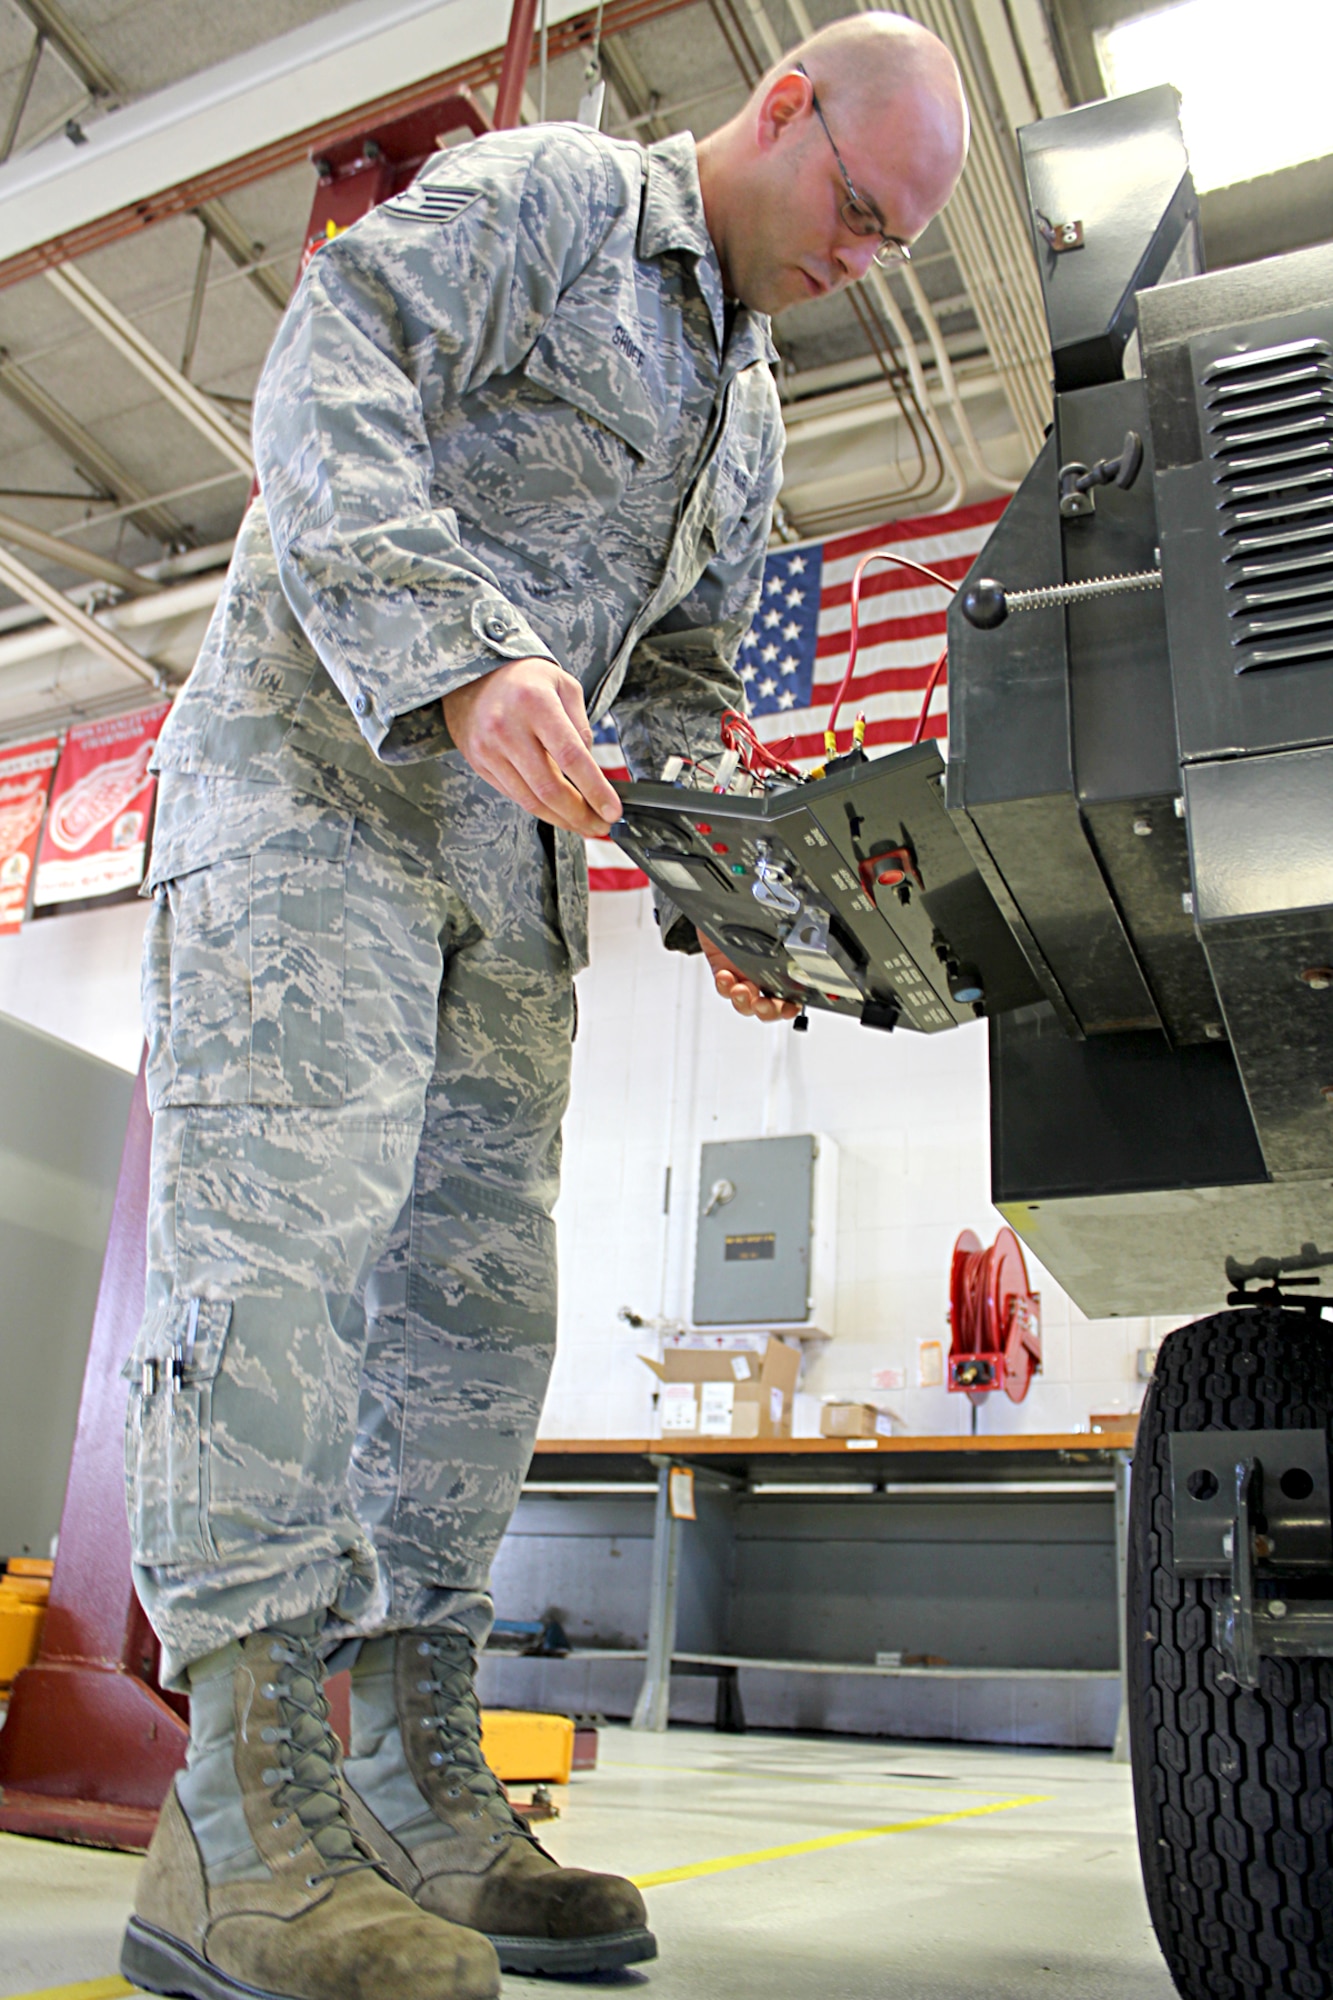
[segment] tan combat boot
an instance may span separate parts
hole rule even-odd
[[[269,1630],[225,1648],[191,1674],[192,1760],[168,1797],[144,1866],[122,1950],[121,1972],[134,1986],[191,2000],[493,2000],[500,1990],[497,1956],[485,1939],[423,1910],[391,1884],[353,1830],[322,1688],[322,1667],[310,1637]]]
[[[443,1629],[382,1637],[364,1645],[352,1675],[352,1748],[345,1767],[356,1826],[394,1879],[425,1910],[486,1934],[509,1972],[578,1975],[620,1967],[656,1957],[657,1948],[639,1891],[624,1878],[558,1866],[514,1814],[482,1756],[473,1646],[465,1633]]]

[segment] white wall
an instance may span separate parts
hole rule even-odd
[[[25,925],[18,934],[0,937],[0,1012],[44,1031],[130,1071],[137,1071],[142,1043],[139,998],[139,959],[148,906],[138,900],[83,913],[46,918]]]
[[[989,1242],[1003,1220],[989,1203],[987,1044],[984,1024],[937,1036],[881,1035],[834,1017],[815,1015],[806,1035],[741,1019],[712,993],[701,961],[662,952],[646,893],[628,892],[593,897],[593,965],[579,982],[581,1020],[559,1216],[562,1290],[561,1345],[542,1432],[549,1437],[653,1435],[652,1377],[638,1357],[656,1338],[616,1319],[623,1304],[647,1318],[689,1319],[700,1143],[808,1130],[836,1139],[841,1155],[836,1338],[807,1365],[805,1390],[867,1396],[895,1410],[915,1433],[952,1434],[970,1428],[971,1406],[963,1396],[917,1387],[920,1341],[948,1341],[947,1288],[952,1244],[965,1226]],[[1028,1259],[1043,1305],[1044,1369],[1021,1406],[995,1395],[979,1414],[983,1431],[1063,1431],[1086,1427],[1090,1412],[1136,1408],[1142,1396],[1135,1356],[1177,1321],[1087,1320],[1045,1271]],[[907,1386],[902,1392],[873,1386],[876,1372],[903,1369]],[[664,1175],[672,1167],[671,1211],[663,1215]]]
[[[652,1435],[652,1377],[638,1358],[657,1338],[617,1320],[622,1304],[647,1318],[689,1319],[699,1148],[703,1141],[812,1130],[836,1139],[841,1151],[836,1339],[806,1369],[805,1390],[870,1396],[894,1409],[915,1433],[952,1434],[970,1427],[967,1399],[917,1386],[919,1342],[947,1339],[947,1278],[953,1242],[964,1226],[990,1241],[1001,1220],[988,1201],[986,1030],[982,1024],[940,1036],[881,1035],[820,1015],[804,1036],[742,1020],[713,994],[700,961],[662,952],[646,893],[628,892],[593,897],[593,965],[578,982],[581,1017],[559,1218],[562,1271],[561,1348],[542,1429],[548,1437]],[[0,941],[0,1010],[132,1071],[139,1058],[138,961],[145,909],[132,904],[39,921]],[[1138,1406],[1135,1354],[1176,1321],[1087,1321],[1044,1270],[1028,1262],[1043,1301],[1045,1367],[1022,1406],[994,1396],[979,1416],[982,1430],[1055,1431],[1085,1427],[1090,1412]],[[890,1367],[904,1370],[905,1390],[876,1389],[871,1378]],[[662,1212],[666,1167],[673,1170],[670,1209]]]

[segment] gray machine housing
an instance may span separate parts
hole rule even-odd
[[[1083,108],[1020,132],[1057,387],[1052,432],[950,608],[950,809],[1045,998],[991,1018],[993,1195],[1008,1220],[1087,1313],[1192,1312],[1222,1299],[1225,1260],[1291,1256],[1311,1241],[1333,1248],[1333,464],[1333,249],[1321,248],[1204,276],[1196,210],[1173,90],[1163,88]],[[1160,568],[1161,587],[1026,610],[982,630],[964,614],[968,585],[995,578],[1008,593]],[[1130,430],[1143,441],[1143,469],[1126,491],[1110,483],[1062,509],[1062,469],[1113,458]]]

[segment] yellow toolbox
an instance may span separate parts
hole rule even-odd
[[[29,1558],[12,1558],[0,1578],[0,1689],[7,1689],[21,1670],[32,1662],[38,1651],[48,1598],[53,1565],[47,1560]]]
[[[45,1606],[49,1599],[54,1564],[52,1560],[27,1557],[15,1557],[9,1559],[0,1578],[0,1584],[24,1600]]]
[[[481,1713],[483,1753],[491,1769],[503,1783],[569,1783],[574,1753],[575,1725],[571,1717],[534,1712],[483,1709]]]

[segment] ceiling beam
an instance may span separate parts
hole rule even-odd
[[[91,434],[23,368],[0,350],[0,392],[31,419],[99,490],[111,492],[143,533],[170,546],[182,545],[188,538],[183,523],[164,506],[153,501],[149,494]]]
[[[498,17],[494,0],[360,0],[89,124],[82,146],[57,137],[0,167],[0,286],[12,284],[306,161],[310,155],[384,120],[423,107],[454,88],[479,86],[497,80],[503,51],[494,42]],[[583,0],[548,0],[552,61],[590,41],[596,8]],[[605,0],[603,38],[690,4],[692,0]],[[449,50],[451,66],[422,73],[434,50]]]
[[[617,44],[604,39],[600,51],[601,68],[625,110],[641,129],[640,135],[647,144],[665,137],[671,128],[661,117],[658,108],[653,102],[653,93],[628,44]]]
[[[9,551],[0,546],[0,581],[20,597],[45,613],[51,621],[69,631],[103,659],[130,672],[150,685],[161,689],[165,684],[165,676],[118,636],[76,605]]]
[[[0,541],[16,545],[83,575],[108,584],[130,595],[145,595],[160,592],[162,585],[112,560],[66,542],[59,537],[8,515],[0,513]]]
[[[104,64],[92,46],[54,0],[13,0],[13,4],[26,16],[41,38],[94,100],[110,104],[119,102],[126,94],[122,84]]]
[[[109,106],[126,102],[133,94],[123,79],[106,63],[53,0],[13,0],[38,30],[28,69],[34,74],[44,48],[52,47],[94,101]],[[270,270],[255,267],[263,247],[253,242],[220,200],[202,203],[195,212],[210,237],[216,241],[236,267],[244,270],[251,284],[279,313],[286,310],[288,291]],[[14,107],[0,161],[9,158],[33,77],[27,74]]]
[[[254,472],[254,458],[249,444],[206,395],[192,383],[73,265],[46,271],[47,282],[107,340],[225,459],[242,471]]]
[[[202,202],[195,212],[202,225],[237,269],[242,270],[254,289],[281,314],[285,312],[289,299],[288,289],[274,271],[258,263],[265,247],[254,241],[220,200]]]

